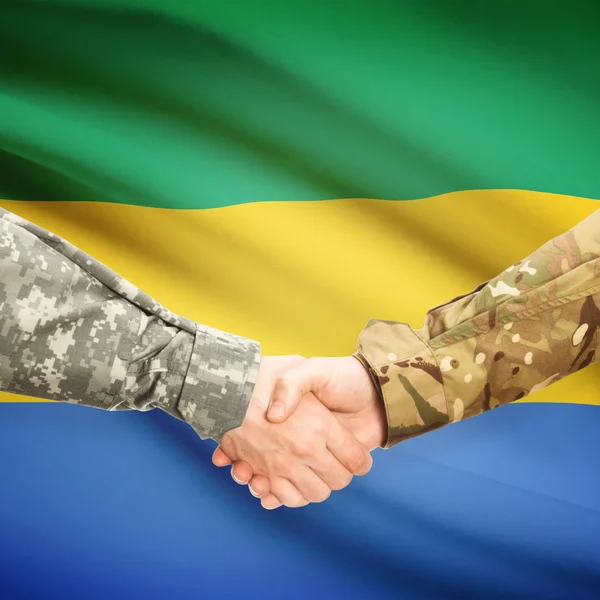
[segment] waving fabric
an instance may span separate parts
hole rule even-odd
[[[217,328],[260,340],[264,352],[330,356],[351,353],[368,318],[403,320],[420,327],[427,310],[477,286],[599,208],[600,185],[597,173],[600,83],[599,8],[564,2],[451,2],[195,0],[3,0],[0,11],[0,205],[59,234],[107,264],[175,312]],[[5,482],[0,500],[0,589],[4,597],[147,598],[258,595],[268,598],[597,598],[600,588],[600,482],[595,458],[600,454],[599,370],[594,366],[514,405],[377,453],[373,472],[324,505],[269,513],[209,463],[210,448],[180,423],[159,414],[111,414],[6,395],[0,396],[0,463]]]

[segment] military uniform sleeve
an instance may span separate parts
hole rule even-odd
[[[495,278],[479,286],[473,292],[429,311],[423,328],[415,330],[405,323],[371,320],[361,334],[356,355],[368,369],[380,391],[386,407],[388,423],[387,447],[409,438],[511,402],[533,393],[596,361],[600,342],[597,331],[600,324],[600,210],[572,229],[547,243],[527,258],[511,266]]]
[[[12,393],[63,401],[109,410],[134,409],[142,411],[159,408],[189,423],[201,437],[219,440],[229,430],[241,425],[257,376],[261,350],[256,342],[207,327],[173,314],[143,292],[91,257],[59,237],[0,208],[0,389]]]

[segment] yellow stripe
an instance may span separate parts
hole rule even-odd
[[[352,352],[361,329],[369,318],[402,320],[420,328],[428,309],[476,287],[597,209],[596,200],[521,191],[464,191],[412,202],[349,200],[249,204],[209,210],[172,210],[99,203],[0,202],[2,206],[58,234],[98,258],[176,312],[218,328],[260,340],[265,354],[342,355]],[[598,404],[598,369],[594,367],[572,376],[534,396],[532,400]],[[20,397],[3,394],[0,399],[14,401]]]

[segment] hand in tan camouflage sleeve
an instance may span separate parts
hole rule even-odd
[[[600,351],[600,210],[596,212],[570,230],[549,241],[526,258],[516,262],[469,294],[457,298],[428,312],[424,327],[417,330],[405,323],[371,319],[360,336],[356,355],[368,370],[383,400],[387,422],[384,445],[387,447],[520,399],[534,393],[596,362]],[[330,384],[310,387],[327,406]],[[268,482],[256,477],[251,481],[252,487],[266,493]],[[245,465],[235,465],[233,470],[237,477],[250,475]],[[264,496],[263,505],[273,501],[272,496]],[[334,403],[333,410],[340,408]]]
[[[365,450],[369,452],[383,443],[387,429],[384,407],[366,370],[356,358],[351,356],[340,358],[314,358],[302,361],[281,373],[275,382],[268,411],[268,418],[276,428],[284,427],[303,415],[309,418],[322,418],[319,414],[308,414],[307,410],[317,397],[328,414],[328,428],[335,422],[335,428],[342,427],[359,441]],[[276,480],[257,470],[247,462],[237,460],[232,467],[232,477],[240,484],[250,483],[250,491],[256,496],[262,497],[261,502],[264,508],[274,509],[288,502]],[[213,460],[220,467],[231,463],[230,458],[234,459],[224,443],[215,453]],[[330,479],[322,481],[330,490],[341,488],[330,486]]]
[[[331,396],[330,405],[321,403],[312,393],[328,387],[323,377],[330,377],[333,366],[329,361],[342,361],[346,359],[313,359],[324,363],[310,362],[302,357],[266,357],[262,359],[257,383],[245,418],[241,426],[225,434],[212,460],[219,467],[241,459],[245,460],[236,465],[232,473],[239,482],[245,478],[244,471],[255,475],[255,487],[266,495],[263,503],[267,509],[283,504],[289,507],[303,506],[310,502],[326,501],[332,491],[346,487],[354,475],[363,475],[370,470],[372,460],[365,446],[377,444],[383,436],[382,431],[363,431],[359,424],[372,411],[371,390],[365,385],[360,410],[357,401],[354,413],[344,407],[344,399],[351,390],[346,379],[338,378],[338,397]],[[284,411],[270,421],[265,417],[272,391],[274,399],[285,404]],[[336,420],[336,410],[346,418]],[[357,360],[350,358],[359,368],[365,371]]]

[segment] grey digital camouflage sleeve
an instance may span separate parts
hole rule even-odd
[[[201,437],[218,440],[229,430],[241,425],[257,377],[260,354],[259,343],[197,324],[170,312],[146,294],[93,258],[59,237],[5,210],[0,209],[0,389],[7,392],[63,401],[111,410],[133,409],[144,411],[158,407],[190,424]]]

